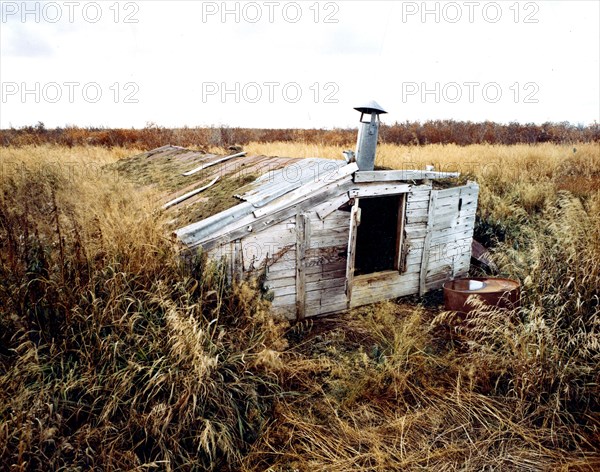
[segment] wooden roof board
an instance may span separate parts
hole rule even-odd
[[[209,183],[201,187],[192,190],[166,203],[163,207],[165,209],[172,207],[201,193],[209,188],[213,185],[219,180],[219,176],[217,176]]]
[[[240,194],[236,195],[240,199],[251,203],[255,208],[259,208],[267,204],[273,200],[310,182],[322,183],[335,178],[340,168],[345,166],[345,162],[318,158],[306,158],[288,162],[288,166],[278,169],[269,169],[269,172],[262,175],[256,180],[240,190]]]

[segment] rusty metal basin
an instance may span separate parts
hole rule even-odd
[[[519,306],[520,292],[520,285],[518,281],[510,279],[498,278],[460,278],[445,282],[443,286],[445,306],[446,310],[455,311],[466,314],[474,308],[466,303],[469,296],[475,294],[482,298],[489,305],[503,308],[512,309]]]

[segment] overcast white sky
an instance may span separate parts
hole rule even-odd
[[[589,124],[600,120],[600,1],[405,1],[266,1],[262,2],[112,1],[37,2],[1,1],[0,38],[0,127],[31,125],[41,121],[48,127],[66,126],[144,127],[149,121],[167,127],[219,125],[278,128],[295,127],[311,128],[356,126],[359,116],[352,108],[374,98],[390,113],[382,117],[384,122],[437,119],[537,122],[556,121]]]

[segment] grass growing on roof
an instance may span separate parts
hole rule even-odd
[[[247,175],[238,177],[234,176],[221,178],[213,186],[201,193],[199,198],[195,201],[193,205],[186,205],[185,202],[175,206],[173,215],[177,222],[177,227],[181,227],[188,224],[196,222],[228,209],[242,202],[234,196],[242,186],[253,181],[258,177],[255,175]]]

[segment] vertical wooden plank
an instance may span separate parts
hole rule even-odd
[[[235,252],[235,245],[234,240],[228,243],[229,248],[229,252],[227,256],[226,262],[228,267],[228,272],[227,274],[228,278],[228,282],[233,283],[234,279],[235,269],[235,260],[234,256]],[[222,246],[225,248],[225,245]]]
[[[302,213],[297,213],[296,218],[296,306],[296,316],[299,321],[303,320],[306,315],[306,277],[305,273],[306,265],[306,251],[310,244],[310,220],[309,215]]]
[[[239,282],[242,280],[244,271],[243,250],[242,247],[242,243],[241,239],[238,239],[233,242],[233,257],[232,276],[232,280]]]
[[[402,272],[404,267],[404,257],[405,253],[404,248],[404,230],[406,214],[406,208],[407,194],[402,194],[400,197],[401,199],[398,211],[397,232],[396,244],[395,267],[399,272]]]
[[[349,308],[352,297],[352,290],[355,266],[356,245],[357,233],[358,227],[360,223],[360,216],[359,199],[355,198],[354,203],[351,209],[350,222],[350,227],[347,253],[346,276],[346,293],[348,306]]]
[[[429,262],[431,238],[432,240],[433,227],[435,216],[435,209],[438,193],[439,192],[432,189],[430,195],[428,213],[427,226],[422,255],[421,268],[420,273],[419,292],[421,296],[426,292],[426,279]]]

